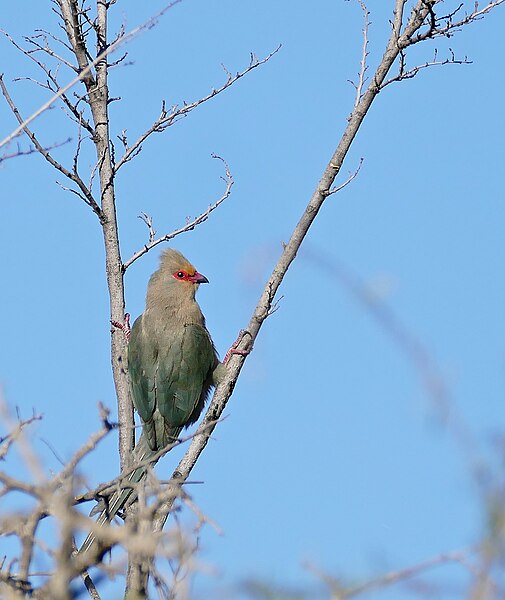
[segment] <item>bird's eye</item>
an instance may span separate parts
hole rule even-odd
[[[183,279],[185,276],[186,275],[185,272],[181,271],[179,271],[178,273],[177,271],[177,276],[179,279]]]

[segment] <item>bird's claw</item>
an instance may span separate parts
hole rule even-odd
[[[246,335],[252,338],[252,337],[249,331],[242,329],[239,333],[238,337],[229,349],[224,357],[223,364],[227,364],[232,355],[246,356],[252,351],[253,347],[252,342],[250,346],[245,349],[239,349],[238,347]]]
[[[111,320],[111,322],[112,326],[117,328],[121,330],[123,333],[127,342],[129,341],[130,337],[131,330],[130,325],[130,315],[129,313],[125,313],[123,323],[120,322],[115,320]]]

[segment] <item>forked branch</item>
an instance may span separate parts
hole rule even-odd
[[[102,212],[100,207],[95,200],[90,190],[82,180],[78,174],[67,169],[62,164],[55,160],[47,148],[42,145],[26,123],[12,99],[3,80],[3,76],[0,74],[0,88],[10,108],[23,130],[30,140],[35,148],[54,168],[60,172],[71,181],[76,184],[79,190],[78,194],[83,200],[90,207],[100,220],[102,220]]]

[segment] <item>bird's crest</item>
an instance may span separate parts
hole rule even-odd
[[[177,250],[171,248],[166,250],[161,254],[160,261],[160,267],[162,271],[172,273],[180,270],[185,272],[192,276],[195,274],[196,270],[194,266]]]

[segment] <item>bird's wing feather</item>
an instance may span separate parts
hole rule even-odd
[[[196,324],[186,324],[181,329],[179,335],[160,351],[159,364],[156,376],[156,386],[157,406],[160,413],[170,426],[181,426],[186,425],[201,397],[204,384],[208,378],[214,363],[214,349],[207,330],[203,326]]]
[[[156,405],[156,393],[155,389],[156,373],[158,362],[158,349],[153,337],[146,334],[145,330],[142,325],[142,314],[135,322],[131,330],[130,339],[128,347],[128,366],[132,397],[133,402],[137,410],[143,421],[148,421],[152,418]]]

